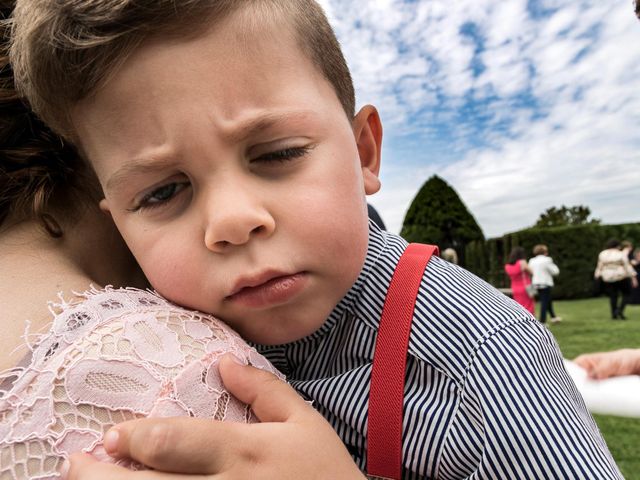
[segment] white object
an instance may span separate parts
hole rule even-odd
[[[584,399],[588,409],[593,413],[630,417],[640,417],[640,376],[634,375],[615,377],[602,380],[592,380],[588,378],[586,370],[570,360],[564,360],[565,367]]]

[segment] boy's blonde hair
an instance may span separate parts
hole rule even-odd
[[[17,86],[30,103],[32,108],[49,126],[62,135],[76,141],[69,113],[74,105],[100,88],[141,42],[152,36],[193,37],[235,12],[246,8],[259,21],[266,17],[290,25],[300,47],[330,82],[349,119],[355,115],[355,96],[351,75],[335,35],[321,7],[313,0],[18,0],[14,15],[11,55]]]

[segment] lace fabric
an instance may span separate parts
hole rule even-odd
[[[154,293],[135,289],[107,289],[82,293],[82,300],[73,303],[61,302],[50,307],[54,317],[50,330],[39,337],[32,349],[31,358],[21,367],[12,371],[13,383],[0,397],[0,480],[56,479],[63,460],[73,452],[84,451],[105,462],[115,463],[137,470],[145,467],[127,460],[116,461],[107,455],[101,443],[102,436],[111,426],[127,420],[144,417],[189,416],[250,423],[255,421],[250,408],[230,395],[223,386],[217,366],[220,357],[229,351],[250,364],[283,377],[274,367],[227,326],[211,316],[177,307]]]

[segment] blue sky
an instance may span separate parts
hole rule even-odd
[[[586,204],[604,223],[640,222],[640,21],[634,16],[632,0],[366,0],[320,0],[337,34],[354,77],[359,107],[370,102],[379,108],[384,125],[382,191],[370,198],[391,231],[398,233],[410,202],[429,175],[439,174],[456,189],[489,237],[531,226],[542,211],[552,206]]]

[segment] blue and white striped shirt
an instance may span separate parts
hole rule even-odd
[[[517,304],[462,268],[433,257],[423,277],[415,309],[408,352],[404,402],[403,449],[404,479],[618,479],[622,477],[580,395],[565,371],[557,344],[549,331]],[[366,443],[368,400],[372,360],[379,321],[392,274],[407,244],[402,238],[382,231],[371,224],[366,260],[358,279],[321,328],[310,336],[282,346],[259,346],[259,350],[286,374],[291,384],[320,411],[333,426],[362,470],[366,470]]]

